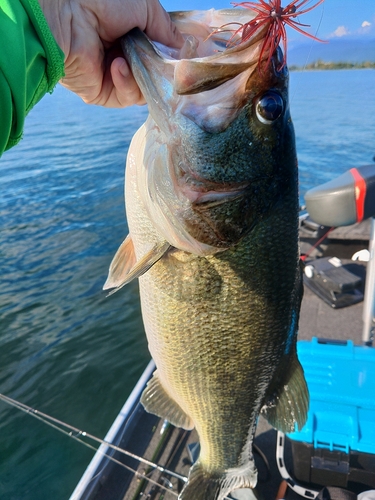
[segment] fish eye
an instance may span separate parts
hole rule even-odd
[[[282,114],[284,107],[284,103],[282,98],[280,94],[274,91],[269,91],[258,99],[256,105],[256,113],[257,117],[261,123],[268,124],[272,123]]]

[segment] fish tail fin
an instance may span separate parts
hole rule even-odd
[[[257,481],[257,472],[254,463],[250,462],[244,467],[232,469],[228,471],[218,472],[212,472],[205,470],[199,461],[191,467],[188,480],[177,500],[222,500],[234,490],[241,488],[254,488]]]

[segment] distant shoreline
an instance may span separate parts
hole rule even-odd
[[[293,65],[289,66],[289,71],[310,70],[328,70],[351,69],[375,69],[375,62],[367,61],[360,63],[336,62],[338,63],[330,62],[325,62],[319,59],[318,61],[308,64],[305,66],[301,66]]]

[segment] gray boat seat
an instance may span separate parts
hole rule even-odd
[[[316,222],[322,225],[336,227],[350,225],[370,217],[375,217],[375,164],[350,169],[338,177],[326,183],[320,185],[307,191],[305,195],[305,201],[307,210],[311,218]]]

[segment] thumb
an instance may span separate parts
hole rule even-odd
[[[150,10],[147,17],[147,24],[144,31],[151,39],[170,47],[179,48],[184,44],[184,39],[166,11],[161,6],[158,2],[151,2],[147,4]]]

